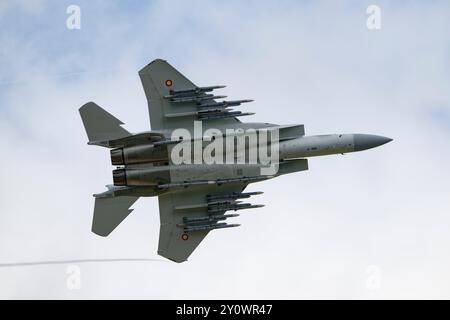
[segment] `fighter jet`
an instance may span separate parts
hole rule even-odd
[[[383,136],[363,134],[337,134],[306,136],[303,124],[279,125],[268,123],[241,122],[239,118],[253,113],[231,109],[253,100],[224,100],[225,96],[212,94],[213,90],[222,89],[223,85],[197,86],[164,60],[157,58],[138,72],[147,98],[151,131],[134,134],[122,127],[122,122],[93,102],[86,103],[79,110],[90,144],[110,149],[111,162],[116,168],[112,171],[113,184],[108,186],[105,192],[94,195],[95,199],[92,232],[105,238],[134,210],[129,208],[141,197],[157,196],[159,201],[160,226],[158,254],[177,263],[186,261],[191,254],[211,230],[236,227],[240,224],[226,222],[240,214],[230,212],[257,208],[263,205],[249,203],[244,200],[263,192],[243,192],[249,184],[267,180],[281,175],[308,170],[308,157],[355,152],[380,146],[393,140]]]

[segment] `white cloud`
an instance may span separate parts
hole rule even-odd
[[[46,0],[16,0],[12,1],[0,1],[0,16],[15,10],[26,14],[36,15],[42,13]]]

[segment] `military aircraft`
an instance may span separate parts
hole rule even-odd
[[[382,136],[363,134],[340,134],[305,136],[304,125],[277,125],[269,123],[242,123],[238,118],[253,114],[231,109],[252,100],[221,100],[226,97],[210,93],[225,86],[197,86],[164,60],[156,59],[143,68],[139,73],[147,99],[150,118],[151,131],[133,134],[122,127],[123,123],[93,102],[83,105],[79,110],[89,140],[88,144],[109,148],[112,165],[117,166],[113,173],[113,185],[107,185],[107,191],[94,195],[95,203],[92,230],[95,234],[106,237],[132,212],[131,206],[141,197],[159,196],[160,228],[158,254],[175,262],[184,262],[211,230],[235,227],[240,224],[227,223],[228,219],[239,216],[226,212],[262,207],[242,200],[263,192],[243,192],[249,184],[290,173],[308,170],[308,157],[347,153],[364,150],[382,145],[393,140]]]

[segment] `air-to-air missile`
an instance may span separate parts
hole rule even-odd
[[[225,108],[234,106],[238,106],[242,104],[243,103],[247,103],[252,102],[255,100],[248,99],[245,99],[241,100],[234,100],[217,102],[203,103],[198,107],[205,108],[211,108],[209,107],[216,108]]]
[[[213,114],[205,114],[200,116],[199,119],[202,120],[214,120],[226,118],[235,117],[248,116],[256,114],[252,112],[230,111],[232,112],[220,112]]]
[[[240,215],[238,214],[222,214],[218,215],[211,215],[199,217],[184,217],[182,221],[186,223],[181,225],[184,226],[187,222],[187,224],[191,223],[202,222],[208,221],[206,222],[217,221],[218,221],[233,217],[237,217]]]
[[[165,95],[164,98],[168,98],[168,99],[176,97],[182,95],[191,94],[200,94],[205,92],[209,92],[214,90],[217,89],[225,88],[227,86],[221,85],[212,85],[214,86],[198,87],[181,90],[172,90],[174,89],[169,90],[170,94],[169,95]]]
[[[243,193],[245,192],[239,192],[241,193],[234,192],[234,193],[219,195],[208,195],[207,197],[208,201],[227,200],[232,200],[237,199],[248,198],[254,195],[260,195],[264,193],[262,192],[249,192]]]
[[[210,230],[219,229],[236,227],[240,226],[240,224],[236,224],[218,223],[213,223],[215,224],[203,225],[188,227],[183,227],[185,232],[205,231]]]
[[[247,209],[258,208],[264,207],[265,206],[261,204],[253,205],[249,203],[243,203],[239,204],[236,204],[220,205],[209,208],[208,209],[208,213],[214,213],[226,211],[235,211]]]
[[[201,95],[183,96],[170,98],[170,101],[174,103],[180,103],[193,102],[200,103],[205,100],[209,100],[226,98],[226,96],[224,95],[216,95],[218,96],[211,94],[199,94]]]

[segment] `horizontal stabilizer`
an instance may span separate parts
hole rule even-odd
[[[92,227],[92,232],[98,235],[106,237],[134,210],[129,209],[138,198],[139,197],[124,196],[122,197],[98,198],[95,199],[94,215]]]
[[[79,110],[90,144],[103,145],[102,141],[112,140],[122,138],[131,135],[128,131],[121,127],[122,122],[93,102],[89,102],[82,106]]]

